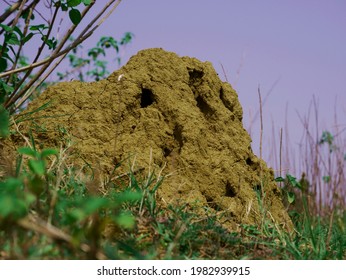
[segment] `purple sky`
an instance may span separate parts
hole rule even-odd
[[[297,146],[303,130],[297,114],[306,115],[313,96],[319,101],[320,132],[325,129],[332,130],[334,122],[335,103],[341,129],[346,128],[346,1],[340,0],[288,0],[284,1],[272,0],[251,1],[241,0],[177,0],[173,1],[155,0],[123,0],[115,12],[95,33],[92,38],[83,44],[85,49],[92,47],[101,36],[112,36],[118,39],[127,31],[136,34],[133,42],[122,51],[122,64],[126,63],[129,57],[146,48],[161,47],[182,56],[192,56],[204,61],[211,61],[220,77],[225,80],[221,65],[224,66],[228,80],[237,91],[244,111],[244,127],[251,130],[254,152],[259,156],[259,131],[260,125],[258,116],[251,126],[251,116],[255,115],[259,108],[257,88],[261,87],[262,99],[273,88],[264,106],[264,145],[263,150],[264,158],[270,162],[269,155],[271,151],[272,122],[274,122],[277,137],[280,128],[285,126],[285,112],[288,107],[288,129],[293,147]],[[101,7],[106,1],[98,0],[96,6]],[[115,63],[109,67],[111,71],[118,67]],[[345,140],[345,131],[342,136]]]
[[[204,61],[212,62],[220,77],[225,80],[220,63],[224,66],[229,81],[237,91],[244,111],[244,126],[248,129],[250,125],[250,114],[254,115],[259,107],[257,88],[260,84],[263,99],[273,86],[274,87],[264,106],[264,144],[268,143],[272,137],[272,119],[277,130],[285,126],[285,110],[288,105],[289,132],[294,147],[300,140],[303,128],[296,113],[305,116],[314,94],[319,103],[320,130],[331,129],[334,123],[335,100],[340,124],[346,127],[346,2],[341,0],[289,0],[284,1],[270,0],[253,1],[239,0],[177,0],[173,1],[151,0],[123,0],[113,15],[97,33],[94,38],[105,34],[119,38],[124,32],[129,31],[135,34],[134,42],[127,47],[123,59],[124,63],[139,50],[147,48],[160,47],[183,56],[192,56]],[[260,125],[258,117],[252,125],[253,147],[255,153],[259,154],[258,149],[259,138],[258,133]],[[263,154],[267,154],[271,151],[265,145]]]

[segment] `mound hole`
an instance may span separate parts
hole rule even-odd
[[[213,111],[206,101],[200,96],[199,96],[196,98],[197,106],[204,115],[206,117],[210,117],[213,113]]]
[[[225,189],[225,196],[228,197],[235,197],[236,195],[236,191],[234,187],[228,182],[227,183]]]
[[[204,74],[203,71],[201,71],[194,69],[188,69],[189,75],[189,79],[190,85],[192,85],[203,77]]]
[[[206,200],[209,207],[217,211],[220,211],[220,207],[216,204],[218,203],[215,203],[214,199],[210,197],[205,195]]]
[[[164,156],[164,157],[168,157],[172,152],[172,150],[166,147],[165,146],[163,150]]]
[[[141,108],[145,108],[153,104],[155,100],[152,91],[149,89],[144,88],[142,89],[141,98]]]
[[[175,126],[173,132],[174,139],[175,139],[178,144],[179,148],[179,154],[183,146],[183,140],[182,131],[182,127],[180,126]]]
[[[246,160],[246,164],[250,166],[254,165],[252,164],[254,163],[250,157],[249,156]]]

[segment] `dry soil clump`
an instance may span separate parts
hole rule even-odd
[[[230,84],[221,81],[210,63],[187,57],[180,57],[174,53],[158,49],[149,49],[141,51],[130,59],[127,64],[104,80],[98,82],[86,83],[75,81],[57,84],[47,90],[28,107],[27,111],[31,111],[51,100],[50,106],[46,109],[34,114],[35,119],[27,127],[31,127],[37,141],[46,147],[59,146],[62,138],[70,137],[73,151],[69,160],[80,166],[86,165],[101,169],[103,174],[110,175],[116,164],[122,162],[122,167],[116,170],[117,174],[129,172],[129,165],[135,161],[135,170],[143,170],[145,175],[149,168],[158,172],[162,169],[161,175],[168,175],[159,190],[159,200],[165,203],[186,203],[205,206],[215,213],[222,213],[222,222],[235,230],[240,223],[259,224],[263,215],[261,211],[266,210],[269,216],[278,223],[289,225],[290,220],[280,199],[280,192],[274,180],[273,172],[252,153],[251,140],[242,123],[242,110],[237,94]],[[261,208],[258,197],[265,193],[263,209]]]

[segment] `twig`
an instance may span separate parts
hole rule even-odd
[[[282,128],[280,128],[280,141],[279,156],[279,176],[282,177]],[[282,182],[279,183],[280,187],[282,186]]]
[[[20,92],[16,93],[16,95],[12,95],[5,103],[5,108],[7,108],[14,104],[19,98],[23,97],[26,93],[42,75],[46,70],[54,59],[59,56],[56,55],[61,51],[61,50],[65,44],[68,39],[74,31],[77,26],[78,25],[72,25],[68,30],[63,38],[51,55],[51,57],[47,62],[42,64],[43,65],[36,75],[22,88]],[[82,20],[86,14],[90,9],[93,6],[94,2],[90,2],[92,3],[86,7],[83,11],[81,16]],[[22,100],[21,105],[24,101],[26,100]],[[12,108],[11,112],[15,111]],[[65,52],[63,53],[65,53],[69,51],[69,50]]]
[[[12,95],[6,100],[5,105],[5,109],[10,107],[19,100],[15,107],[16,108],[11,108],[11,112],[13,112],[23,104],[42,83],[54,70],[60,63],[67,54],[67,53],[93,34],[93,33],[113,12],[119,4],[120,4],[121,0],[110,0],[104,7],[101,11],[87,26],[79,35],[75,41],[70,45],[64,49],[62,48],[75,29],[76,26],[72,26],[66,33],[62,39],[60,43],[50,57],[21,68],[16,69],[0,74],[0,78],[6,76],[16,73],[26,71],[32,71],[32,69],[37,67],[42,66],[38,73],[30,80],[28,84],[18,92]],[[59,57],[60,57],[59,61],[52,67],[44,77],[37,82],[37,81],[43,74],[48,68],[52,61]],[[115,1],[115,3],[111,10],[90,30],[89,30],[92,26],[105,12]],[[94,0],[82,13],[82,19],[91,7],[95,2]]]
[[[0,22],[4,22],[7,18],[8,17],[15,11],[19,8],[20,4],[23,1],[19,1],[13,4],[12,5],[9,9],[6,9],[4,13],[0,16]]]
[[[13,27],[15,27],[17,24],[21,14],[22,14],[24,6],[26,2],[26,0],[25,0],[23,1],[22,1],[18,9],[18,12],[16,16],[12,22],[11,25]],[[7,43],[5,39],[4,38],[4,42],[2,46],[1,47],[0,53],[0,57],[2,57],[4,52],[7,48]]]
[[[262,199],[264,199],[264,193],[263,178],[262,161],[262,157],[263,139],[263,121],[262,104],[262,99],[260,90],[260,86],[258,86],[258,91],[259,101],[260,109],[259,107],[260,113],[260,175],[261,185]]]
[[[265,105],[267,100],[273,91],[276,86],[279,82],[281,78],[280,76],[279,78],[275,80],[271,87],[265,96],[263,100],[263,106]],[[247,130],[251,130],[251,128],[253,124],[258,117],[259,113],[260,113],[258,109],[253,116],[252,118],[250,115],[250,120],[249,129]]]
[[[225,71],[224,67],[222,63],[220,63],[224,76],[227,83],[229,83],[226,72]]]
[[[25,37],[28,31],[30,21],[32,14],[32,12],[36,5],[38,1],[35,2],[34,1],[30,7],[29,12],[29,13],[25,21],[25,25],[23,35]],[[24,44],[22,42],[19,46],[16,57],[16,59],[11,68],[11,70],[12,70],[16,69],[18,61],[20,57],[21,51],[23,47]],[[20,87],[28,76],[30,75],[31,71],[28,71],[23,78],[19,81],[10,97],[15,94]],[[7,80],[8,82],[12,80],[13,74],[11,74]]]

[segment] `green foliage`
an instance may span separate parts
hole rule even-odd
[[[9,134],[9,112],[6,110],[2,104],[0,104],[0,137],[7,137]]]
[[[58,157],[58,152],[54,149],[46,149],[39,151],[30,147],[22,147],[18,149],[19,157],[17,169],[18,176],[4,178],[0,183],[0,238],[0,248],[9,248],[7,252],[0,252],[2,256],[14,252],[19,255],[9,257],[36,258],[51,258],[54,254],[59,258],[74,258],[78,256],[82,258],[97,258],[97,254],[102,254],[103,249],[102,240],[102,232],[109,223],[120,229],[127,230],[133,230],[135,225],[135,217],[129,208],[139,204],[142,199],[143,193],[129,188],[124,190],[110,191],[107,196],[99,194],[90,194],[87,190],[87,182],[80,181],[76,178],[73,170],[66,167],[59,171],[59,164],[50,169],[46,166],[51,156]],[[66,180],[57,176],[63,171],[68,176]],[[32,247],[28,252],[22,249],[28,246]],[[50,241],[44,238],[45,235],[54,239]],[[47,251],[41,249],[52,244]],[[12,243],[14,237],[16,242]]]
[[[334,142],[334,138],[332,134],[330,132],[326,131],[325,130],[322,134],[321,138],[319,142],[319,145],[327,144],[329,148],[329,152],[332,153],[335,149],[336,147],[333,142]]]
[[[131,42],[134,34],[127,32],[120,41],[115,40],[114,37],[108,36],[104,36],[100,38],[96,45],[87,51],[87,57],[83,57],[83,46],[79,45],[77,48],[73,49],[71,54],[68,55],[68,58],[71,70],[57,73],[59,81],[75,78],[81,81],[98,81],[107,77],[110,73],[108,69],[108,61],[101,59],[107,56],[107,52],[111,51],[112,53],[108,55],[116,58],[112,59],[117,62],[119,66],[121,62],[121,57],[115,55],[119,54],[120,47],[124,47]],[[69,39],[73,41],[74,37]]]
[[[30,193],[24,191],[23,184],[23,180],[16,178],[8,178],[0,183],[0,227],[9,222],[14,222],[28,214],[31,204],[35,201],[35,197]]]
[[[45,31],[50,27],[43,24],[39,24],[41,25],[34,25],[30,26],[30,30],[33,31],[37,31],[35,32],[29,33],[25,41],[26,42],[30,40],[33,36],[38,34],[41,35],[41,41],[43,42],[48,46],[49,50],[54,50],[56,47],[58,42],[56,38],[53,37],[51,38],[48,37],[48,33]]]
[[[0,137],[7,137],[9,133],[10,117],[27,105],[26,101],[38,95],[47,85],[55,82],[44,82],[48,76],[45,72],[51,73],[57,65],[49,66],[58,58],[63,58],[67,53],[72,52],[69,56],[69,60],[72,70],[64,73],[58,73],[58,80],[66,79],[72,72],[78,72],[79,79],[83,81],[87,77],[94,80],[99,80],[106,77],[109,72],[107,62],[99,58],[106,55],[105,49],[113,49],[118,55],[120,46],[125,47],[133,38],[133,33],[126,33],[119,42],[112,37],[102,37],[97,45],[88,52],[88,58],[77,56],[76,50],[81,47],[81,43],[92,34],[95,29],[99,26],[97,12],[91,24],[73,40],[66,47],[67,39],[59,39],[55,34],[60,28],[59,15],[67,13],[72,24],[65,33],[60,34],[60,38],[71,38],[76,27],[81,24],[85,15],[96,2],[88,0],[68,0],[56,1],[50,0],[45,7],[50,10],[45,14],[50,14],[51,18],[43,21],[42,17],[35,16],[39,11],[36,1],[28,6],[24,5],[19,9],[5,9],[12,11],[8,14],[3,11],[4,19],[9,18],[8,23],[2,22],[0,26],[0,66]],[[26,48],[32,48],[27,42],[33,43],[38,46],[36,55],[32,58],[25,57]],[[61,21],[65,16],[60,16]],[[120,56],[117,60],[120,64]],[[35,24],[31,23],[35,19]],[[101,14],[105,13],[104,9]]]
[[[289,205],[294,203],[296,199],[296,196],[295,191],[297,190],[301,191],[302,190],[302,186],[301,185],[294,176],[290,175],[291,174],[286,174],[286,178],[280,177],[275,178],[275,181],[278,182],[283,182],[284,184],[283,188],[282,189],[284,195],[285,201],[287,201]]]

